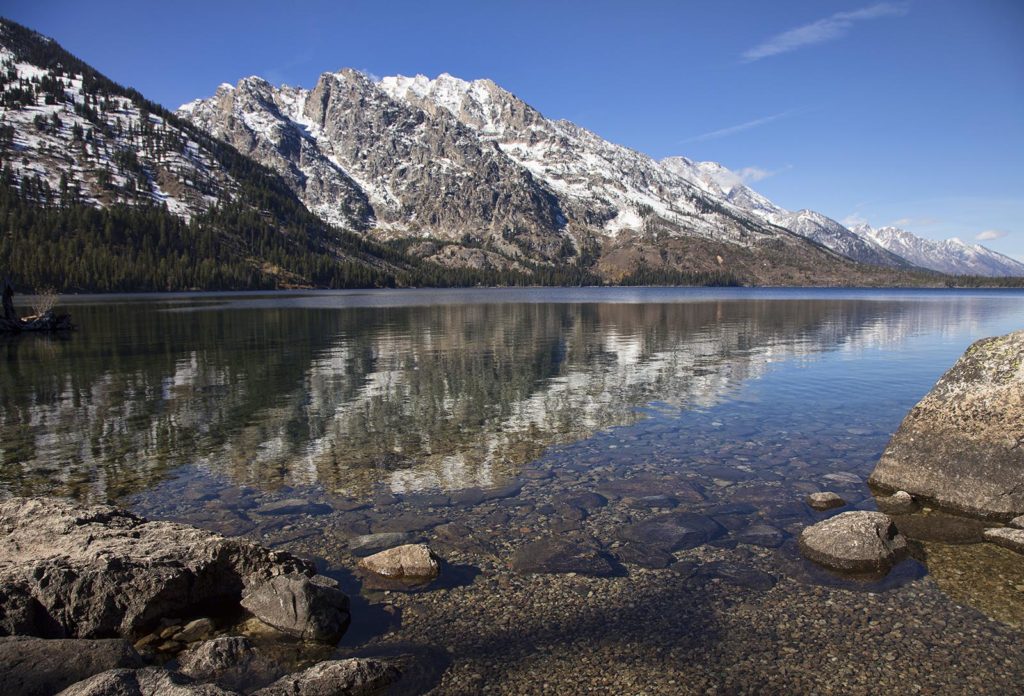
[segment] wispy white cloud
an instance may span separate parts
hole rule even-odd
[[[1007,231],[991,229],[980,232],[976,235],[976,239],[980,241],[990,241],[1000,239],[1007,236]]]
[[[784,112],[756,119],[732,126],[712,131],[680,141],[680,144],[687,143],[700,142],[725,137],[782,119],[787,117],[793,115],[796,111],[790,110]]]
[[[848,215],[839,221],[845,226],[849,228],[850,227],[865,224],[869,224],[868,220],[862,215],[856,212]]]
[[[742,55],[743,62],[752,62],[805,47],[841,38],[858,22],[886,17],[903,16],[910,10],[907,3],[895,3],[883,2],[852,11],[836,13],[828,17],[786,31],[774,36],[746,51]]]
[[[740,169],[736,173],[742,182],[746,184],[757,182],[776,175],[792,168],[791,164],[778,169],[770,170],[754,166],[750,166]]]
[[[925,227],[938,225],[942,223],[942,221],[936,218],[930,217],[903,217],[890,222],[891,226],[903,228],[912,227]]]

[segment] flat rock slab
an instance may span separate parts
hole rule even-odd
[[[327,696],[332,695],[361,696],[380,693],[384,688],[398,680],[400,676],[396,668],[378,660],[352,658],[350,659],[321,662],[303,671],[283,677],[269,686],[253,693],[258,696]]]
[[[666,480],[654,477],[636,477],[624,479],[615,479],[601,483],[596,486],[596,492],[608,498],[643,498],[658,495],[662,495],[672,498],[677,502],[700,503],[704,501],[704,496],[690,483],[677,480]]]
[[[895,563],[902,559],[907,553],[906,540],[889,517],[881,513],[862,511],[852,511],[841,514],[808,527],[800,534],[799,547],[805,557],[828,568],[842,572],[872,574],[887,573]]]
[[[741,543],[769,548],[776,548],[782,545],[786,537],[786,533],[782,530],[776,527],[765,524],[756,524],[745,528],[736,535],[736,540]]]
[[[914,496],[957,511],[989,518],[1007,520],[1024,513],[1024,345],[1024,330],[1003,336],[983,339],[974,343],[932,389],[908,414],[890,441],[869,479],[869,483],[884,490],[904,490]]]
[[[283,575],[272,578],[248,593],[240,604],[263,622],[285,633],[306,640],[332,643],[338,641],[344,633],[350,621],[348,595],[331,585],[333,581],[319,577],[315,579],[300,575]]]
[[[514,554],[511,561],[512,568],[521,573],[568,573],[572,572],[584,575],[603,577],[616,574],[616,568],[604,553],[596,545],[557,538],[548,538],[529,543],[519,548]]]
[[[1024,554],[1024,529],[1008,528],[993,528],[985,530],[984,535],[985,540],[1018,553]]]
[[[407,532],[382,532],[380,533],[360,535],[349,540],[348,545],[349,551],[355,556],[368,556],[383,550],[415,541],[415,536]]]
[[[725,534],[726,529],[710,518],[696,513],[686,512],[672,512],[652,517],[637,523],[631,524],[620,529],[619,536],[623,541],[637,543],[669,553],[702,545]]]
[[[646,568],[657,569],[667,568],[677,559],[669,553],[634,542],[627,542],[612,551],[616,559],[622,562]]]
[[[438,561],[427,545],[423,544],[408,544],[386,550],[364,558],[359,561],[359,567],[370,572],[390,579],[403,580],[417,583],[432,580],[438,576],[440,568]]]
[[[142,659],[125,639],[56,639],[52,640],[19,636],[0,638],[0,683],[3,693],[25,696],[49,696],[71,685],[101,672],[118,668],[137,668],[143,666]]]
[[[706,564],[699,569],[700,576],[719,579],[730,584],[760,591],[766,591],[774,587],[777,581],[775,576],[752,567],[730,562],[720,561]]]
[[[0,597],[5,611],[0,615],[0,633],[60,637],[99,638],[119,636],[130,638],[145,631],[163,617],[196,615],[198,606],[237,606],[244,590],[280,573],[314,574],[313,565],[285,553],[273,551],[253,543],[225,537],[189,526],[167,522],[151,522],[126,511],[104,505],[84,507],[54,498],[12,498],[0,503]]]

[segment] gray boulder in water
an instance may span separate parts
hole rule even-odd
[[[241,604],[263,622],[283,632],[302,639],[324,642],[337,642],[347,629],[350,620],[348,596],[333,585],[333,581],[320,576],[313,579],[300,575],[286,575],[275,577],[256,587],[244,597]]]
[[[883,490],[905,490],[914,497],[955,511],[1005,521],[1024,513],[1024,330],[975,342],[906,417],[888,445],[869,480],[870,484]]]
[[[187,617],[204,605],[237,606],[245,590],[260,585],[273,576],[288,574],[314,575],[314,567],[306,561],[241,540],[231,539],[185,525],[167,522],[153,522],[108,505],[83,507],[63,500],[48,498],[12,498],[0,503],[0,635],[18,634],[57,638],[134,637],[165,617]]]
[[[890,518],[882,513],[862,511],[850,511],[817,523],[803,530],[799,539],[799,547],[805,557],[828,568],[842,572],[872,574],[887,573],[895,563],[904,558],[907,552],[907,541],[898,531]]]

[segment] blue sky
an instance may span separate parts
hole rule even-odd
[[[258,73],[274,82],[311,86],[319,73],[348,66],[377,75],[450,73],[468,79],[490,77],[549,116],[573,120],[607,138],[659,158],[675,154],[718,161],[746,175],[749,184],[788,209],[813,208],[840,220],[899,225],[930,238],[961,236],[1024,260],[1024,3],[1020,0],[796,1],[642,2],[567,1],[469,2],[287,2],[181,1],[170,3],[43,0],[6,0],[0,13],[51,36],[109,76],[170,107],[213,92],[219,83]]]

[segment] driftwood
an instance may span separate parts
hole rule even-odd
[[[5,279],[3,286],[2,301],[3,313],[0,317],[0,333],[18,333],[28,331],[41,331],[46,332],[69,331],[75,328],[68,314],[58,314],[49,310],[40,315],[20,317],[14,307],[13,300],[14,291],[9,281]]]

